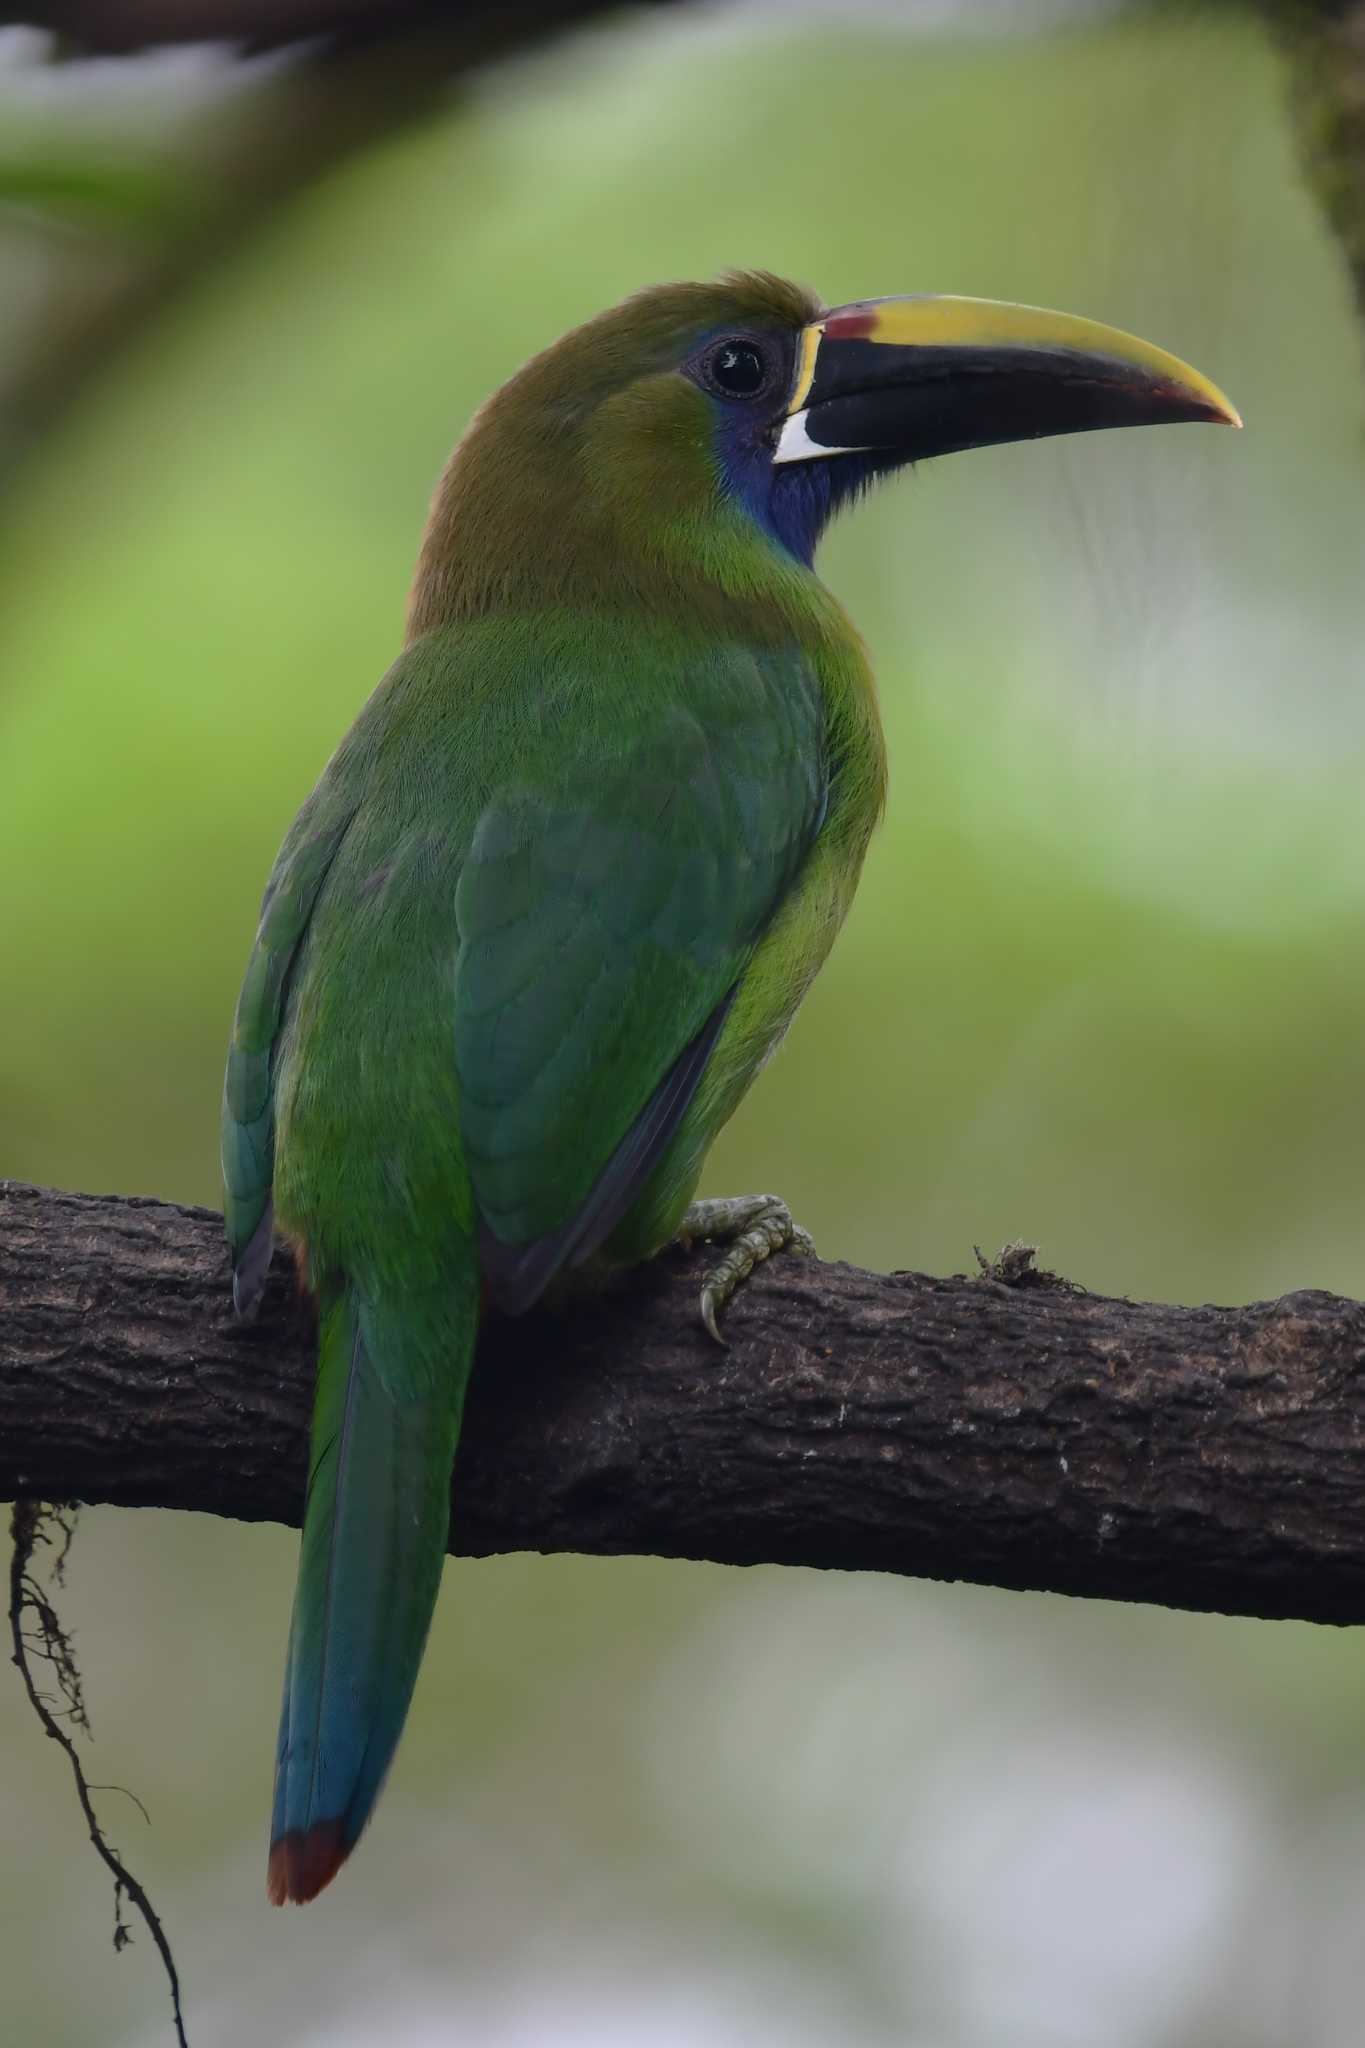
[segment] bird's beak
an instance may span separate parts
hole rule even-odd
[[[774,462],[797,462],[857,451],[883,453],[891,460],[912,460],[998,443],[1113,427],[1197,420],[1242,426],[1238,412],[1215,386],[1180,359],[1129,334],[1080,317],[997,301],[951,296],[911,296],[859,302],[836,309],[800,332],[789,408],[774,451]]]

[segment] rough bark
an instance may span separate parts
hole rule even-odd
[[[887,1275],[786,1257],[757,1274],[728,1313],[729,1351],[717,1351],[696,1322],[700,1253],[667,1255],[612,1298],[493,1327],[482,1350],[455,1476],[455,1548],[468,1555],[524,1548],[865,1568],[1205,1609],[1340,1622],[1365,1620],[1365,1306],[1315,1290],[1241,1308],[1192,1308],[1101,1299],[1016,1263],[1010,1279]],[[84,1197],[0,1182],[0,1494],[195,1509],[246,1519],[299,1519],[313,1340],[282,1254],[256,1326],[232,1322],[218,1216],[152,1201]]]

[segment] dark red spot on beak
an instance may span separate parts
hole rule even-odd
[[[824,324],[824,333],[828,339],[857,339],[870,337],[876,328],[877,314],[871,309],[851,309],[829,317]]]

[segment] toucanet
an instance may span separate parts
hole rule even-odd
[[[317,1306],[319,1365],[301,1553],[279,1731],[268,1887],[274,1901],[311,1899],[333,1876],[363,1830],[399,1741],[441,1579],[460,1417],[481,1320],[649,1257],[678,1235],[728,1244],[701,1297],[707,1327],[756,1260],[805,1238],[774,1198],[692,1203],[709,1145],[783,1035],[847,912],[884,795],[884,755],[872,678],[860,637],[811,566],[823,528],[867,484],[917,460],[993,443],[1126,425],[1239,420],[1229,402],[1196,371],[1155,347],[1083,318],[970,298],[911,295],[824,309],[808,291],[761,272],[647,289],[573,331],[525,366],[476,413],[437,486],[411,593],[405,644],[299,811],[272,870],[236,1014],[225,1083],[223,1158],[237,1312],[256,1312],[278,1231]]]

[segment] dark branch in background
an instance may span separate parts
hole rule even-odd
[[[28,162],[12,140],[0,154],[0,196],[59,223],[94,226],[97,239],[77,237],[39,328],[0,392],[0,481],[50,431],[71,404],[193,286],[274,221],[292,199],[350,158],[440,109],[462,76],[608,11],[607,0],[500,0],[471,5],[414,0],[45,0],[31,7],[0,11],[0,21],[36,22],[58,34],[54,55],[64,64],[156,46],[232,39],[217,55],[223,89],[177,129],[169,163],[153,149],[141,169],[99,137],[99,84],[90,82],[89,116],[95,138],[87,161],[65,133],[53,161]],[[277,60],[253,72],[243,59],[275,51]]]
[[[1290,65],[1293,103],[1301,149],[1318,201],[1339,239],[1352,273],[1359,309],[1365,317],[1365,0],[1262,0]]]
[[[231,41],[253,50],[310,40],[333,48],[375,44],[440,24],[471,43],[482,43],[486,54],[542,37],[619,4],[619,0],[33,0],[29,8],[0,9],[0,19],[35,23],[53,30],[81,53],[124,54],[167,44]]]
[[[731,1350],[720,1353],[699,1328],[696,1293],[705,1253],[666,1255],[611,1299],[492,1328],[481,1353],[455,1476],[455,1549],[470,1555],[525,1548],[861,1568],[1213,1610],[1338,1622],[1365,1621],[1365,1306],[1316,1291],[1233,1310],[1131,1303],[1092,1296],[1015,1263],[1002,1277],[934,1279],[782,1258],[759,1271],[727,1314]],[[282,1254],[258,1325],[234,1325],[218,1217],[155,1202],[52,1193],[0,1183],[0,1495],[168,1507],[297,1523],[313,1365],[312,1338]]]

